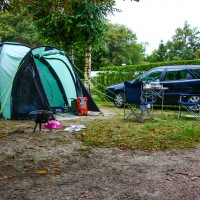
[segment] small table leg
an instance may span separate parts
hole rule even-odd
[[[42,123],[40,121],[39,125],[39,129],[41,132],[41,125]]]
[[[35,125],[33,133],[35,133],[36,127],[37,127],[37,123],[35,123]]]

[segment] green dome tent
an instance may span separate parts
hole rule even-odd
[[[84,96],[88,98],[88,111],[100,111],[89,93],[81,81],[76,72],[72,63],[64,52],[56,48],[48,46],[42,46],[31,49],[24,45],[17,43],[6,43],[8,42],[0,44],[0,102],[2,117],[9,119],[28,119],[30,111],[39,110],[52,110],[52,108],[59,108],[66,104],[71,106],[73,100],[78,98],[80,96]]]

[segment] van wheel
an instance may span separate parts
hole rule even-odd
[[[115,95],[114,103],[115,107],[120,108],[122,108],[124,105],[124,93],[122,92],[120,92]]]
[[[200,100],[200,97],[198,96],[192,96],[188,98],[187,101],[190,102],[196,102]],[[196,104],[198,105],[192,106],[191,105],[190,109],[195,112],[198,112],[200,109],[200,104]]]

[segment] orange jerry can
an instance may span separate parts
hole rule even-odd
[[[77,105],[78,115],[81,116],[87,116],[88,114],[88,98],[86,97],[78,97],[77,100]]]

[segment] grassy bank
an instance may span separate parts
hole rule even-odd
[[[88,146],[105,147],[117,147],[121,149],[139,149],[147,151],[162,150],[170,149],[187,148],[195,148],[200,141],[200,128],[199,121],[193,118],[185,118],[179,121],[177,118],[178,110],[166,110],[162,111],[158,109],[154,110],[154,120],[148,119],[143,123],[138,122],[131,117],[125,121],[123,118],[123,109],[117,109],[117,114],[109,118],[103,119],[96,119],[86,123],[87,129],[83,131],[75,133],[76,137],[82,141]]]

